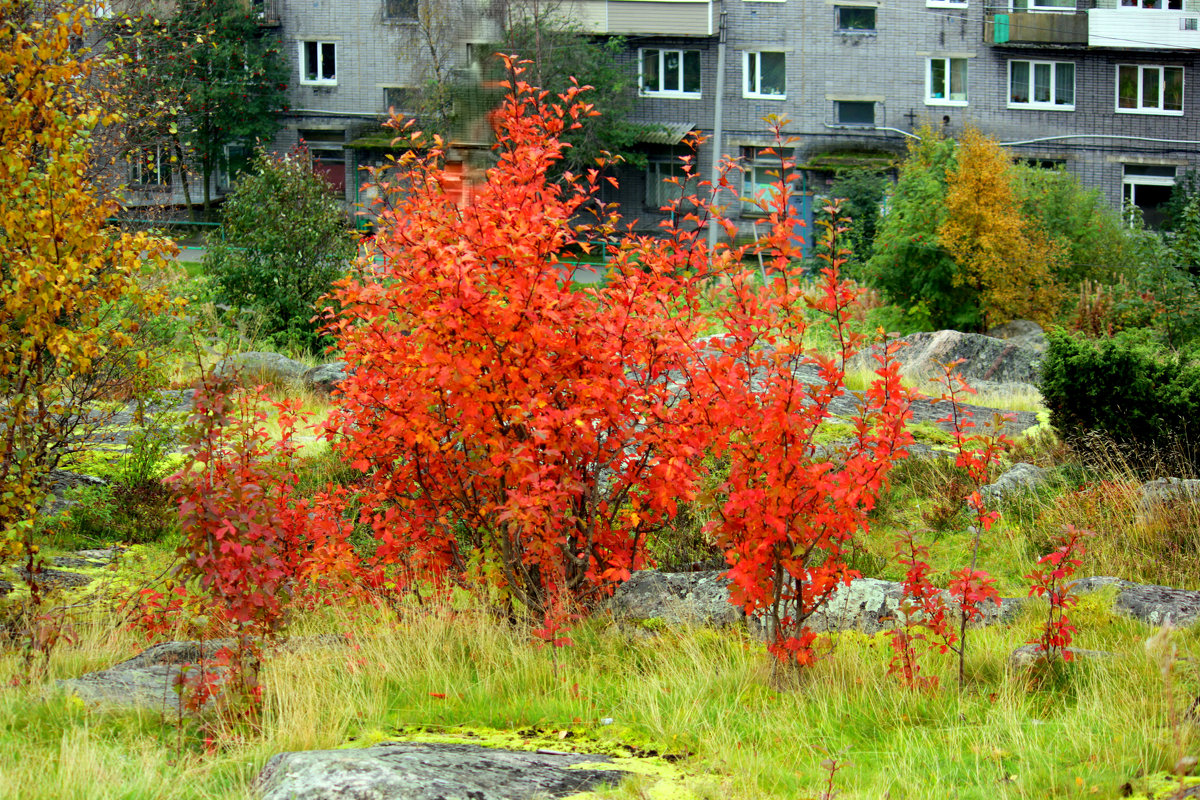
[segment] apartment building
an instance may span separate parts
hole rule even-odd
[[[1151,224],[1182,170],[1200,167],[1200,86],[1196,72],[1200,41],[1200,0],[1010,0],[998,7],[995,0],[563,0],[561,8],[583,31],[599,36],[623,35],[628,42],[624,64],[641,82],[636,118],[657,125],[644,144],[650,165],[644,170],[624,171],[610,197],[650,228],[674,188],[662,180],[679,174],[683,138],[692,130],[710,138],[698,153],[697,171],[708,177],[717,148],[744,163],[732,196],[720,198],[748,236],[761,214],[742,198],[763,194],[773,178],[760,150],[772,143],[762,120],[769,115],[787,116],[804,197],[822,194],[838,169],[848,165],[888,167],[902,157],[906,140],[925,123],[953,135],[970,123],[1005,143],[1017,156],[1039,164],[1062,164],[1117,205],[1124,200],[1140,205]],[[291,103],[273,147],[284,150],[303,139],[317,164],[352,203],[361,201],[357,168],[380,160],[386,139],[378,127],[390,107],[404,112],[433,77],[470,66],[472,45],[497,39],[498,30],[486,0],[257,0],[265,23],[276,26],[292,65]],[[486,130],[461,137],[466,148],[486,146]]]

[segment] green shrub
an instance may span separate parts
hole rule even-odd
[[[1193,420],[1200,419],[1200,363],[1135,337],[1121,336],[1095,341],[1059,332],[1049,335],[1049,347],[1042,364],[1042,392],[1052,425],[1062,437],[1075,444],[1085,444],[1089,436],[1100,436],[1124,447],[1140,462],[1142,456],[1182,453],[1193,465],[1197,462],[1186,454],[1195,433]]]
[[[288,346],[315,351],[321,349],[320,321],[313,321],[334,281],[342,276],[358,250],[341,204],[324,179],[313,173],[305,152],[296,152],[280,157],[259,153],[254,162],[253,173],[243,177],[223,206],[224,241],[211,243],[205,256],[205,269],[212,278],[217,299],[233,306],[256,311],[276,347]]]

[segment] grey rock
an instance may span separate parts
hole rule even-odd
[[[93,582],[94,577],[73,572],[44,567],[35,574],[33,579],[40,589],[45,590],[60,588],[77,588]],[[15,570],[23,581],[28,583],[30,575],[29,571],[22,567]]]
[[[1038,324],[1030,320],[1021,319],[1012,321],[993,327],[986,332],[987,336],[1004,340],[1012,344],[1031,348],[1043,354],[1049,346],[1043,328]]]
[[[1113,609],[1128,616],[1151,625],[1160,626],[1168,623],[1178,627],[1192,626],[1200,617],[1200,592],[1155,585],[1138,584],[1112,577],[1089,577],[1076,581],[1072,590],[1078,593],[1092,592],[1112,586],[1118,587]]]
[[[815,631],[857,630],[870,634],[888,630],[903,622],[905,617],[902,611],[903,587],[901,583],[869,578],[857,578],[847,585],[839,586],[820,609],[809,619],[809,626]],[[1003,598],[999,605],[988,602],[980,606],[981,616],[970,623],[970,627],[1007,623],[1015,618],[1025,602],[1022,598]],[[953,618],[958,612],[958,606],[944,590],[943,596],[947,604],[947,614]]]
[[[0,597],[10,593],[14,590],[14,586],[11,582],[4,580],[0,580]]]
[[[67,496],[81,487],[101,488],[108,486],[108,482],[100,478],[79,473],[56,469],[49,474],[49,491],[39,509],[39,515],[44,518],[54,517],[67,512],[74,506],[78,505],[78,501]]]
[[[1166,478],[1147,482],[1142,485],[1138,505],[1138,512],[1141,517],[1153,516],[1164,511],[1185,510],[1200,511],[1200,480],[1192,479]]]
[[[984,486],[980,490],[982,495],[986,500],[996,503],[1020,493],[1033,491],[1048,480],[1050,471],[1025,462],[1018,462],[997,478],[995,482]]]
[[[618,587],[607,606],[616,620],[637,622],[660,620],[669,625],[727,626],[743,622],[743,612],[729,602],[728,582],[719,571],[676,573],[666,573],[650,570],[634,572],[630,579]]]
[[[219,377],[238,376],[243,382],[282,384],[300,380],[307,368],[302,364],[277,353],[252,351],[233,355],[220,362],[213,370],[213,374]]]
[[[1036,385],[1039,375],[1041,353],[1031,347],[978,334],[944,330],[912,334],[897,340],[903,344],[897,355],[902,374],[914,378],[928,380],[944,373],[939,365],[964,360],[956,369],[973,386],[979,382]],[[853,363],[858,367],[872,366],[875,362],[872,354],[879,351],[877,346],[856,357]]]
[[[1032,667],[1045,660],[1045,654],[1040,644],[1027,644],[1014,650],[1010,655],[1008,661],[1009,668],[1013,670],[1024,670]],[[1074,660],[1114,658],[1115,654],[1110,652],[1077,648],[1065,648],[1064,652],[1069,652]]]
[[[607,769],[570,768],[574,765],[611,762],[607,757],[594,755],[521,752],[492,749],[474,744],[387,743],[364,749],[294,752],[277,754],[269,760],[256,780],[263,800],[524,800],[528,798],[561,797],[619,783],[625,773]]]
[[[346,364],[342,362],[332,362],[318,366],[304,372],[301,379],[303,385],[312,391],[329,396],[347,376],[348,372]]]
[[[77,678],[58,681],[60,686],[92,703],[138,708],[178,715],[180,709],[180,697],[176,687],[181,675],[194,673],[200,663],[212,660],[221,649],[237,647],[234,638],[200,641],[171,641],[152,646],[136,656],[107,669],[86,674]],[[347,641],[344,636],[329,634],[320,636],[290,639],[278,645],[283,650],[297,650],[344,645]],[[214,669],[220,683],[224,670]]]
[[[212,658],[223,647],[232,647],[235,643],[231,638],[226,640],[169,642],[153,646],[137,656],[104,670],[86,674],[78,678],[59,681],[59,685],[89,702],[101,704],[140,708],[173,714],[180,712],[180,695],[176,687],[179,677],[193,667],[189,666]]]
[[[634,573],[631,579],[617,589],[608,606],[616,620],[633,622],[658,621],[670,626],[686,625],[725,626],[747,622],[743,612],[728,601],[728,582],[720,571],[683,573],[663,573],[647,570]],[[875,633],[892,628],[901,616],[902,584],[871,578],[859,578],[846,585],[840,586],[807,622],[814,631],[858,630],[868,633]],[[1023,605],[1023,599],[1003,599],[1000,606],[989,603],[982,608],[983,616],[971,625],[987,625],[1011,621]],[[760,633],[762,625],[756,620],[750,620],[750,626]],[[951,603],[950,613],[956,607]]]

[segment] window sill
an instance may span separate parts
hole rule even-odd
[[[877,36],[877,30],[850,30],[838,29],[834,32],[842,36],[859,37],[871,37],[873,38]]]
[[[786,101],[786,94],[756,94],[743,92],[743,98],[746,99],[764,100],[775,101]]]
[[[952,9],[967,10],[968,6],[968,2],[948,2],[944,0],[927,0],[926,5],[927,8]]]
[[[1148,109],[1127,109],[1117,108],[1115,113],[1124,114],[1158,116],[1183,116],[1184,112],[1181,110],[1177,111]]]
[[[1006,107],[1011,110],[1046,111],[1075,112],[1075,105],[1044,104],[1036,103],[1017,103],[1009,102]]]
[[[337,80],[323,80],[319,81],[305,80],[300,80],[298,84],[302,86],[323,87],[336,87],[338,84]]]
[[[702,93],[672,92],[659,92],[643,91],[639,93],[639,97],[650,99],[654,98],[663,99],[684,99],[693,100],[702,98]]]
[[[964,100],[962,101],[926,98],[923,103],[928,106],[965,107],[969,105],[969,101]]]

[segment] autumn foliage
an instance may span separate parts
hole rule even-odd
[[[525,607],[539,619],[554,608],[591,607],[644,563],[645,541],[691,492],[703,435],[690,419],[692,405],[680,402],[678,380],[686,371],[688,349],[700,331],[694,313],[697,288],[682,276],[690,261],[683,248],[632,242],[610,249],[609,280],[602,286],[578,292],[571,284],[567,252],[588,252],[615,231],[611,219],[585,216],[596,204],[597,172],[553,182],[547,174],[563,158],[560,136],[592,111],[573,90],[551,104],[547,96],[520,82],[493,119],[499,135],[498,161],[463,207],[449,191],[444,146],[437,138],[403,156],[396,169],[377,177],[388,204],[381,215],[373,256],[381,262],[340,285],[336,301],[345,309],[332,326],[354,374],[343,383],[329,432],[349,462],[367,475],[363,515],[378,537],[377,564],[486,592],[500,605]]]

